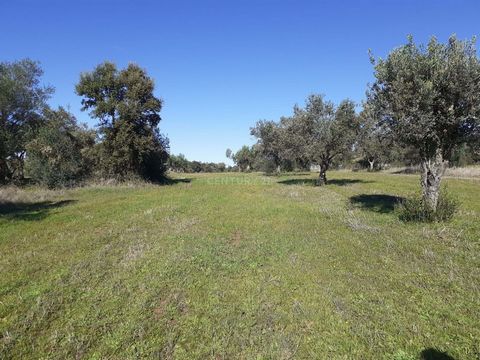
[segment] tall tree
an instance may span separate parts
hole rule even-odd
[[[26,145],[32,137],[42,121],[42,113],[47,107],[47,101],[53,92],[53,87],[40,85],[40,78],[44,74],[38,63],[29,59],[26,59],[14,62],[0,62],[0,183],[8,182],[14,179],[19,179],[23,177],[23,168],[26,151]]]
[[[83,97],[82,102],[83,110],[90,110],[91,115],[99,120],[99,126],[102,137],[101,165],[106,174],[121,177],[133,174],[152,180],[159,180],[164,174],[168,157],[168,140],[159,133],[158,125],[161,119],[159,113],[162,107],[162,101],[154,95],[154,82],[147,74],[145,70],[134,64],[129,64],[127,68],[119,71],[114,63],[106,62],[97,66],[94,71],[81,74],[80,80],[76,87],[77,94]]]
[[[335,158],[339,156],[344,155],[351,150],[359,128],[356,114],[355,113],[355,104],[349,100],[344,100],[336,107],[333,103],[324,100],[323,96],[319,95],[312,95],[307,98],[305,108],[295,106],[293,115],[288,121],[284,121],[287,130],[289,141],[287,147],[295,149],[295,152],[301,154],[303,158],[308,159],[310,163],[317,164],[320,168],[317,185],[325,185],[327,181],[326,173]]]
[[[480,65],[475,46],[475,41],[460,41],[454,35],[444,44],[438,42],[436,38],[432,38],[427,46],[417,46],[411,36],[406,44],[392,51],[386,59],[373,60],[376,80],[372,87],[369,95],[381,110],[382,119],[390,128],[401,143],[417,148],[420,154],[422,171],[421,179],[424,201],[435,211],[437,207],[440,190],[441,179],[456,146],[467,141],[477,144],[479,140],[480,112]]]

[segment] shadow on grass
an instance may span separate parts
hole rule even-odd
[[[423,350],[420,354],[422,360],[456,360],[451,356],[446,353],[447,352],[442,352],[436,349],[432,348],[428,348],[428,349]]]
[[[33,203],[17,202],[0,202],[0,219],[2,218],[15,220],[34,221],[40,220],[45,218],[54,209],[68,205],[76,202],[76,200],[63,200],[61,201],[45,201]]]
[[[173,185],[181,183],[191,183],[192,179],[190,178],[166,178],[159,182],[159,185]]]
[[[297,178],[295,179],[289,179],[277,182],[280,184],[287,185],[300,185],[315,186],[316,182],[317,179],[306,178],[306,179]],[[332,179],[327,181],[327,185],[345,186],[358,183],[372,183],[372,181],[368,181],[357,179]]]
[[[407,168],[409,167],[392,172],[392,174],[420,174],[420,169],[412,168]]]
[[[395,196],[383,194],[361,194],[354,196],[350,197],[351,204],[355,205],[361,208],[381,213],[388,213],[393,211],[396,204],[402,201],[403,198]]]

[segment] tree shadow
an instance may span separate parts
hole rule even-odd
[[[383,194],[361,194],[354,196],[350,197],[350,203],[361,208],[381,213],[388,213],[394,211],[395,205],[403,200],[401,197]]]
[[[313,186],[315,185],[316,179],[307,178],[301,179],[302,178],[298,178],[294,179],[289,179],[278,181],[279,184],[288,185],[296,185]]]
[[[392,174],[419,174],[421,173],[420,169],[408,167],[402,169],[392,172]]]
[[[424,349],[420,354],[421,359],[424,360],[455,360],[454,358],[447,353],[446,352],[442,352],[436,349],[432,348],[427,348],[429,349]]]
[[[307,179],[296,178],[294,179],[290,179],[279,181],[278,183],[285,185],[300,185],[315,186],[316,184],[317,179],[305,178]],[[328,180],[326,185],[345,186],[358,183],[371,183],[374,181],[367,181],[359,179],[330,179],[332,180]]]
[[[159,182],[159,185],[173,185],[181,183],[191,183],[192,179],[190,178],[164,178],[163,180]]]
[[[45,201],[33,203],[17,202],[0,202],[0,219],[31,221],[37,221],[45,218],[53,210],[76,202],[76,200],[64,200],[60,201]]]
[[[332,180],[327,180],[327,185],[345,186],[358,183],[364,183],[362,184],[368,183],[372,183],[375,181],[369,181],[358,179],[330,179]]]

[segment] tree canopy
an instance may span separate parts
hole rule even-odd
[[[47,101],[53,92],[53,87],[42,85],[40,81],[43,72],[38,63],[29,59],[25,59],[20,61],[0,63],[0,183],[8,182],[14,179],[23,179],[23,168],[25,156],[26,145],[42,121],[42,113],[47,107]]]
[[[392,51],[386,59],[372,60],[375,66],[375,81],[369,93],[369,97],[380,113],[383,123],[389,127],[401,143],[417,148],[421,157],[422,169],[422,186],[425,201],[435,210],[439,195],[441,179],[455,148],[461,143],[468,142],[479,143],[480,111],[480,63],[476,52],[475,41],[460,41],[453,35],[445,44],[439,43],[436,38],[432,38],[427,46],[417,45],[411,36],[406,44]]]
[[[162,101],[154,95],[154,83],[144,70],[137,65],[131,63],[126,69],[118,70],[114,63],[106,62],[99,65],[91,72],[81,74],[80,80],[76,87],[77,94],[83,97],[82,102],[83,110],[90,110],[91,116],[98,119],[102,140],[101,164],[107,175],[121,177],[135,175],[152,180],[160,180],[166,169],[166,161],[168,157],[168,140],[159,133],[158,125],[161,119],[159,113],[162,107]]]
[[[28,143],[26,147],[28,154],[26,161],[26,167],[29,174],[36,183],[50,187],[70,186],[77,183],[91,174],[92,168],[92,161],[89,150],[94,147],[95,139],[95,133],[85,127],[79,126],[74,116],[61,107],[57,110],[53,110],[49,109],[45,110],[43,115],[45,120],[34,138]]]

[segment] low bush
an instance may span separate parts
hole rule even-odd
[[[396,206],[396,210],[400,219],[401,220],[407,222],[439,222],[451,220],[458,208],[459,203],[457,199],[451,195],[445,190],[443,190],[440,195],[436,210],[432,209],[424,200],[423,197],[418,195],[407,198],[402,201]]]

